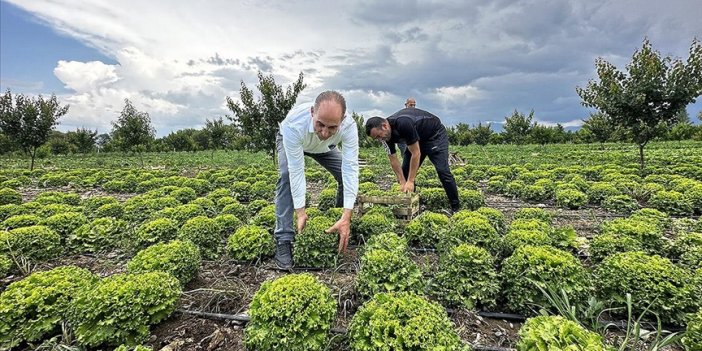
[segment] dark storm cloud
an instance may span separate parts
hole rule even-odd
[[[585,2],[555,1],[516,1],[438,3],[407,1],[399,4],[380,1],[363,2],[354,14],[354,22],[377,27],[383,34],[383,43],[365,51],[346,52],[332,57],[337,75],[326,80],[325,85],[347,90],[365,89],[370,92],[385,92],[396,97],[398,104],[408,95],[417,95],[418,105],[442,113],[448,123],[502,120],[515,109],[526,112],[534,108],[536,118],[543,121],[567,122],[587,117],[591,111],[582,107],[574,88],[596,78],[594,62],[597,57],[604,57],[623,71],[635,49],[640,48],[644,38],[649,36],[654,47],[667,56],[672,49],[685,56],[693,37],[678,37],[674,28],[682,29],[681,24],[663,16],[647,16],[656,9],[645,9],[647,4],[637,3],[631,6],[602,1]],[[435,93],[438,88],[472,86],[481,93],[479,98],[447,101]],[[403,62],[398,55],[398,46],[408,42],[417,44],[417,59]],[[388,113],[395,107],[369,102],[371,106],[363,106],[360,110],[378,109]],[[688,1],[677,5],[702,10],[700,2]],[[693,32],[702,36],[702,25],[696,23]],[[452,38],[454,44],[447,47],[443,42]],[[457,38],[466,37],[463,45]],[[699,109],[700,103],[692,107]],[[692,31],[687,25],[685,31]]]

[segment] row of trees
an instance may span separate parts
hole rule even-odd
[[[524,114],[517,111],[505,118],[502,133],[495,133],[489,124],[472,127],[463,123],[449,129],[452,144],[464,145],[468,144],[509,143],[514,144],[537,143],[632,141],[639,145],[641,167],[644,168],[644,146],[653,139],[677,140],[702,137],[702,127],[692,126],[684,108],[702,94],[702,45],[696,40],[692,42],[687,62],[659,55],[645,39],[641,49],[635,52],[625,73],[600,58],[595,62],[599,80],[590,80],[585,88],[577,87],[576,91],[582,98],[582,104],[600,110],[588,118],[578,132],[566,131],[561,125],[547,126],[534,122],[534,111]],[[139,152],[146,151],[189,151],[224,148],[263,151],[275,155],[275,141],[278,125],[294,105],[300,92],[306,87],[301,73],[296,81],[286,88],[276,84],[273,75],[266,76],[259,72],[258,94],[241,82],[240,98],[236,101],[226,96],[227,106],[234,115],[226,116],[233,124],[225,124],[223,118],[208,120],[202,130],[186,129],[173,132],[163,138],[157,139],[148,113],[137,110],[129,100],[125,100],[125,106],[109,134],[102,134],[82,128],[64,134],[53,131],[60,117],[67,113],[69,106],[60,106],[54,94],[48,99],[18,95],[13,98],[9,89],[0,99],[0,146],[7,145],[0,150],[18,149],[30,155],[32,169],[38,149],[48,142],[47,148],[55,153],[74,152],[90,152],[94,149],[109,151]],[[353,112],[353,118],[358,125],[362,146],[369,146],[373,142],[364,136],[363,117]]]
[[[492,129],[492,125],[480,123],[472,127],[464,122],[448,128],[449,139],[452,145],[466,145],[475,144],[479,145],[496,144],[534,144],[581,143],[630,142],[634,142],[634,138],[630,131],[616,124],[614,120],[606,114],[599,112],[591,114],[589,118],[583,120],[583,125],[577,131],[567,130],[560,124],[549,126],[533,121],[533,111],[526,115],[515,110],[512,115],[506,117],[503,126],[503,131],[499,133]],[[702,141],[702,125],[693,125],[686,110],[681,110],[671,128],[661,131],[654,140],[665,141],[696,140]],[[702,111],[696,117],[702,121]]]

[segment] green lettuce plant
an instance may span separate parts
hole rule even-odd
[[[290,274],[272,281],[264,282],[254,296],[250,305],[249,314],[251,319],[245,330],[245,342],[248,349],[262,351],[285,350],[295,351],[312,350],[323,350],[327,347],[329,339],[329,329],[333,323],[337,308],[336,302],[332,296],[330,289],[320,282],[313,276],[306,274]]]
[[[179,280],[183,286],[191,280],[197,275],[201,261],[199,250],[196,245],[188,241],[183,241],[175,240],[168,243],[159,243],[142,250],[133,258],[128,262],[127,267],[129,273],[142,273],[156,271],[160,271],[169,273]]]
[[[59,332],[61,323],[65,320],[73,299],[83,291],[90,290],[97,281],[97,277],[85,269],[72,266],[62,266],[48,271],[36,272],[20,280],[10,284],[0,295],[0,348],[11,348],[25,341],[37,341]]]
[[[275,243],[273,238],[269,231],[259,226],[253,225],[246,225],[241,227],[229,236],[227,243],[227,251],[232,259],[240,261],[253,261],[264,257],[268,257],[272,255],[275,249]]]
[[[69,317],[69,321],[74,330],[76,339],[80,344],[92,347],[103,345],[118,345],[122,344],[135,345],[146,340],[149,335],[149,327],[167,318],[176,309],[181,293],[180,282],[169,273],[157,271],[137,274],[116,274],[101,280],[94,285],[92,289],[84,290],[74,299]]]
[[[361,307],[354,315],[349,328],[349,339],[352,351],[370,351],[393,350],[401,351],[418,350],[444,350],[448,351],[471,350],[467,347],[463,346],[453,324],[442,306],[414,293],[379,293],[365,303]]]

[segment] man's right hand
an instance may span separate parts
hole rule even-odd
[[[297,218],[297,227],[298,233],[302,233],[305,227],[308,217],[307,215],[304,207],[295,210]]]

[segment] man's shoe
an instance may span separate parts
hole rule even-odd
[[[276,246],[275,263],[277,268],[283,270],[291,270],[293,266],[292,249],[292,243],[289,241],[279,241]]]

